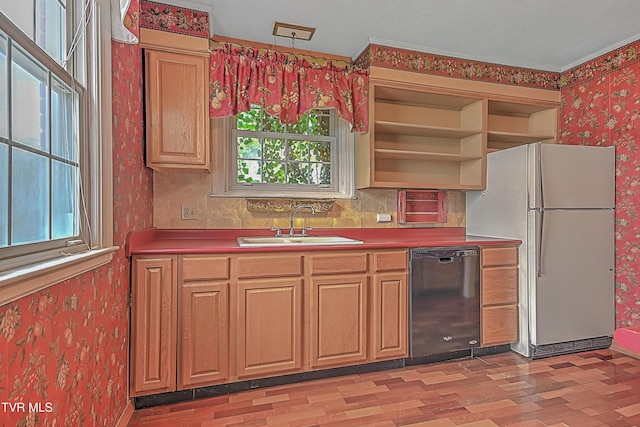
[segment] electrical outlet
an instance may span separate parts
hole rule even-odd
[[[196,208],[193,206],[182,205],[181,208],[181,219],[184,220],[195,220],[197,219],[196,214]]]
[[[387,213],[378,213],[377,216],[377,222],[380,223],[386,223],[391,222],[391,214]]]

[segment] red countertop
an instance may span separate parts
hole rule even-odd
[[[351,245],[286,246],[270,247],[240,247],[235,239],[241,236],[275,236],[273,231],[260,229],[157,229],[153,228],[131,233],[128,237],[125,248],[127,256],[147,254],[231,253],[289,251],[344,250],[431,247],[520,244],[520,240],[467,235],[462,227],[448,227],[446,228],[360,228],[314,229],[309,232],[309,236],[343,236],[363,241],[363,244]]]

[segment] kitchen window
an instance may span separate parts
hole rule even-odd
[[[102,249],[111,245],[111,232],[103,233],[102,213],[110,208],[110,188],[103,188],[103,179],[111,180],[111,172],[100,170],[99,166],[110,160],[110,148],[100,143],[104,134],[89,128],[111,123],[101,121],[96,112],[101,111],[100,98],[103,87],[98,77],[99,59],[86,54],[88,43],[98,43],[96,32],[97,20],[105,13],[109,14],[109,3],[103,0],[34,0],[22,2],[3,2],[0,9],[0,303],[49,285],[51,280],[64,279],[105,261],[107,257],[91,262]],[[41,277],[47,269],[57,270],[58,274],[47,274],[48,280]],[[88,41],[91,33],[96,37]],[[99,51],[93,45],[91,51]],[[36,277],[32,283],[28,277]]]
[[[283,124],[277,117],[269,115],[262,106],[253,105],[249,111],[240,113],[233,119],[227,165],[228,185],[223,194],[242,196],[340,198],[353,197],[353,136],[349,131],[349,124],[338,117],[335,109],[314,109],[307,112],[295,123]],[[214,189],[218,185],[214,172]]]

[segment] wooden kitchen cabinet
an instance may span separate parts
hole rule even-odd
[[[487,144],[488,152],[536,142],[555,143],[557,139],[557,127],[559,110],[554,104],[539,102],[522,103],[493,100],[489,100],[488,105]]]
[[[408,296],[407,273],[407,251],[386,251],[373,254],[373,284],[369,306],[371,315],[370,330],[371,353],[370,358],[374,360],[381,360],[405,357],[408,353]]]
[[[503,247],[481,247],[481,345],[484,347],[511,343],[518,340],[518,249],[514,246],[507,246]]]
[[[356,155],[355,174],[356,188],[389,188],[478,190],[486,187],[486,152],[534,142],[556,143],[557,139],[557,127],[560,101],[559,94],[545,90],[469,80],[456,79],[372,66],[370,70],[369,103],[369,131],[355,136]]]
[[[302,258],[299,254],[266,255],[255,254],[238,256],[236,260],[238,277],[237,288],[237,338],[236,353],[238,378],[257,377],[298,372],[302,369],[302,348],[303,328],[302,305],[303,292],[302,287]]]
[[[409,188],[478,189],[484,186],[485,151],[486,141],[483,132],[483,118],[487,103],[481,98],[434,92],[422,86],[398,82],[370,80],[370,130],[356,139],[356,184],[357,188],[374,187]]]
[[[195,256],[188,255],[180,257],[179,263],[178,328],[177,355],[177,390],[227,382],[229,378],[229,326],[230,259],[225,256]]]
[[[365,362],[367,358],[367,309],[366,300],[368,279],[366,275],[346,275],[312,279],[310,319],[310,367],[315,368],[334,367]]]
[[[335,252],[337,253],[315,254],[309,256],[308,265],[311,289],[309,297],[309,358],[310,367],[314,369],[341,366],[365,362],[367,358],[367,304],[369,255],[365,252]]]
[[[407,357],[407,250],[347,250],[226,254],[195,254],[167,256],[134,256],[132,281],[131,396],[139,396],[336,367]]]
[[[147,166],[158,171],[170,169],[211,171],[211,160],[209,140],[208,91],[208,67],[209,55],[205,53],[165,51],[145,48],[146,134],[146,158]]]
[[[176,384],[176,336],[177,320],[175,310],[177,289],[176,284],[176,256],[134,256],[132,262],[132,267],[131,356],[131,375],[130,392],[131,396],[165,392],[175,390]]]

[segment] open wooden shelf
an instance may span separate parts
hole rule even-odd
[[[419,125],[410,123],[398,123],[383,121],[375,121],[375,129],[376,133],[396,134],[435,137],[449,138],[456,139],[465,138],[482,132],[481,129],[468,130],[468,129],[451,128],[432,126]]]
[[[487,144],[489,149],[497,150],[530,143],[540,142],[555,143],[557,138],[557,120],[558,108],[552,105],[539,104],[530,104],[489,100],[488,105],[487,132],[488,130]]]
[[[441,153],[400,150],[386,149],[375,149],[375,157],[382,159],[411,160],[430,160],[448,162],[460,162],[481,158],[478,156],[468,156],[457,154]]]
[[[478,82],[471,83],[428,76],[417,76],[413,73],[376,69],[377,77],[372,74],[369,93],[370,123],[369,133],[356,135],[356,188],[454,189],[465,190],[484,189],[486,181],[486,156],[488,152],[540,141],[554,144],[557,139],[558,102],[549,98],[548,93],[528,88],[514,88],[506,92],[501,85],[482,84],[483,90],[475,91],[468,89],[477,86]],[[396,75],[398,80],[387,78]]]

